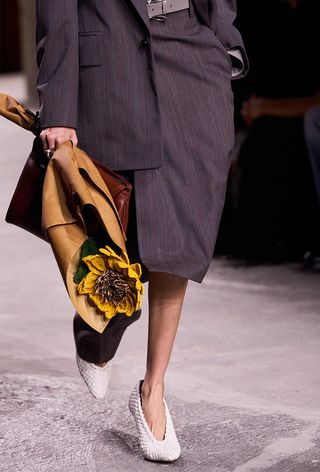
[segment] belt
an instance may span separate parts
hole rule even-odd
[[[189,8],[189,0],[147,0],[147,7],[149,19],[156,16],[161,15]]]

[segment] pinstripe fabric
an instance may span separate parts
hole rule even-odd
[[[201,23],[192,8],[190,17],[186,10],[168,16],[165,23],[153,22],[151,26],[155,62],[157,69],[159,99],[163,121],[164,165],[159,169],[134,171],[137,214],[137,225],[140,257],[149,270],[169,272],[201,283],[211,261],[224,202],[227,179],[234,139],[233,110],[233,97],[230,78],[231,64],[227,53],[210,29]]]
[[[231,153],[234,139],[233,118],[233,97],[231,87],[232,62],[227,51],[230,47],[243,48],[241,37],[231,24],[234,18],[234,0],[197,0],[192,0],[190,9],[168,14],[165,22],[150,21],[145,14],[145,0],[61,0],[54,2],[47,0],[36,0],[37,26],[37,60],[39,71],[37,82],[40,101],[40,116],[42,127],[65,126],[76,128],[80,147],[116,171],[134,171],[136,226],[128,241],[143,263],[145,281],[149,270],[169,272],[201,283],[209,266],[213,253],[223,206]]]
[[[41,123],[42,127],[63,126],[76,128],[79,140],[79,146],[112,169],[145,169],[158,168],[163,165],[162,123],[153,50],[152,24],[147,16],[145,0],[36,0],[36,37],[38,73],[37,82]],[[202,22],[214,30],[219,22],[217,38],[226,50],[231,46],[243,48],[241,37],[229,21],[230,11],[235,0],[193,0]],[[229,8],[213,8],[214,14],[210,19],[208,5],[213,4],[223,5],[224,1]],[[149,38],[149,46],[145,47],[141,41]]]

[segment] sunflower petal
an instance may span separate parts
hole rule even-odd
[[[136,263],[129,266],[125,263],[122,261],[113,260],[109,260],[108,263],[109,263],[109,267],[117,272],[122,274],[126,276],[126,278],[135,279],[139,278],[141,274],[141,268],[140,264]]]
[[[103,254],[107,256],[109,257],[107,258],[114,258],[120,261],[121,261],[121,256],[118,255],[111,247],[107,246],[103,247],[105,248],[100,248],[99,251]]]
[[[101,312],[103,312],[106,317],[109,318],[113,317],[116,313],[116,308],[113,303],[103,301],[100,296],[91,293],[90,295],[89,293],[89,297],[91,300],[97,307]]]
[[[142,273],[142,269],[140,264],[139,263],[135,263],[130,265],[130,269],[134,271],[136,274],[136,276],[140,278]]]
[[[105,309],[102,310],[106,318],[110,319],[117,314],[117,312],[116,307],[112,304],[108,304],[106,311]],[[97,308],[101,309],[100,307]]]
[[[101,255],[97,254],[95,255],[90,255],[83,258],[83,260],[86,264],[91,272],[92,272],[97,275],[101,275],[102,273],[106,271],[106,265],[104,259]]]
[[[124,262],[128,265],[130,265],[130,261],[128,255],[126,251],[122,251],[121,257]]]
[[[93,292],[96,281],[98,277],[99,276],[93,273],[94,272],[89,272],[82,280],[78,285],[77,289],[80,294],[89,294]]]

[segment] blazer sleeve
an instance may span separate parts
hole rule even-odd
[[[42,128],[58,126],[77,128],[77,117],[79,74],[78,31],[77,0],[61,0],[57,1],[47,0],[36,0],[36,59],[38,70],[36,84],[39,100],[40,124]]]
[[[215,32],[217,37],[224,46],[229,54],[233,65],[232,78],[241,78],[245,76],[249,69],[249,62],[241,34],[238,29],[233,25],[236,18],[237,11],[236,0],[211,0],[209,12],[210,16],[210,25]]]

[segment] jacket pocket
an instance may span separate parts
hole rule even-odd
[[[102,62],[102,32],[98,31],[86,31],[82,32],[79,32],[79,67],[92,66],[101,66]]]

